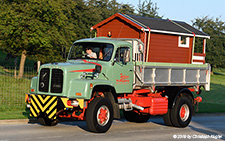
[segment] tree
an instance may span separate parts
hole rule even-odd
[[[202,18],[197,18],[192,21],[193,25],[194,26],[211,36],[209,40],[207,40],[206,54],[206,62],[210,63],[214,68],[225,68],[225,22],[222,21],[218,18],[214,19],[207,16],[206,16]]]
[[[20,66],[18,78],[22,78],[26,57],[32,57],[33,60],[40,60],[42,63],[49,62],[59,61],[61,57],[61,51],[63,46],[69,46],[77,39],[89,37],[90,33],[90,27],[118,12],[120,13],[133,14],[135,10],[132,5],[119,3],[115,0],[75,0],[77,1],[69,0],[0,0],[0,17],[1,21],[0,26],[0,41],[1,49],[8,53],[10,53],[15,56],[21,56]],[[142,4],[143,12],[138,15],[147,16],[158,16],[157,10],[157,6],[152,6],[151,1],[146,1]]]
[[[97,22],[94,24],[96,24],[101,21],[111,16],[116,13],[123,13],[130,14],[134,14],[135,9],[134,8],[132,5],[127,4],[123,4],[119,3],[115,0],[88,0],[87,3],[88,6],[92,8],[93,12],[96,15],[94,16],[99,16],[99,18]]]
[[[134,14],[134,10],[133,6],[132,6],[128,4],[121,4],[117,2],[115,1],[117,0],[87,0],[85,3],[86,7],[87,6],[85,10],[83,11],[82,12],[80,16],[84,19],[82,21],[83,25],[86,25],[86,27],[85,29],[89,29],[84,32],[90,34],[90,27],[98,23],[115,14],[115,13],[119,13]],[[82,28],[83,31],[84,28]]]
[[[156,2],[155,4],[150,0],[144,0],[142,3],[141,0],[139,0],[138,10],[137,8],[138,14],[139,16],[148,17],[162,18],[162,16],[159,16],[158,11],[156,11],[160,8],[158,8]]]
[[[73,31],[74,25],[70,21],[67,16],[71,14],[73,9],[76,5],[76,2],[68,0],[60,1],[62,0],[47,0],[49,1],[41,0],[2,0],[0,3],[0,17],[1,21],[0,26],[0,38],[2,46],[1,47],[5,52],[10,53],[17,56],[21,55],[20,67],[19,71],[18,78],[22,78],[23,74],[24,67],[25,61],[27,56],[31,56],[36,59],[45,62],[57,60],[61,57],[61,49],[63,45],[71,45],[72,41],[77,35]]]

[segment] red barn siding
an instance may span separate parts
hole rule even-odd
[[[100,37],[107,37],[109,31],[110,31],[112,35],[111,38],[136,38],[140,39],[142,35],[141,32],[143,32],[139,30],[130,24],[129,24],[126,22],[118,18],[114,18],[116,19],[110,21],[106,24],[103,25],[97,29],[97,36]]]
[[[151,33],[150,43],[150,47],[148,61],[153,62],[160,62],[179,63],[190,63],[191,57],[192,39],[190,39],[190,43],[189,48],[182,47],[178,47],[178,36],[162,34]]]
[[[162,34],[156,33],[152,33],[151,31],[150,41],[150,45],[148,61],[151,62],[156,62],[177,63],[191,63],[192,49],[193,38],[191,36],[189,43],[190,43],[189,48],[182,47],[178,47],[178,42],[179,36],[177,35]],[[108,37],[108,32],[111,32],[111,38],[134,38],[141,39],[143,43],[145,43],[147,47],[147,45],[148,41],[144,41],[148,39],[148,32],[146,33],[143,31],[139,29],[127,21],[122,19],[118,17],[115,17],[105,23],[101,24],[100,25],[96,27],[98,37]]]

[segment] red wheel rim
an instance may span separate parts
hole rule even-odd
[[[184,107],[181,107],[180,113],[180,117],[183,118],[185,117],[185,114],[186,112]]]
[[[187,104],[183,104],[180,109],[179,116],[180,114],[180,119],[183,121],[185,121],[189,118],[190,112],[189,108]]]
[[[98,109],[97,116],[97,121],[99,125],[103,126],[107,124],[109,120],[110,116],[110,113],[108,108],[104,105],[102,106]]]

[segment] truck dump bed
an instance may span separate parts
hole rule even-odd
[[[135,86],[204,86],[205,90],[208,91],[210,90],[210,65],[208,64],[201,65],[195,64],[186,64],[166,63],[161,63],[141,62],[136,62],[135,69]]]

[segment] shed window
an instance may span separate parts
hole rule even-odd
[[[183,36],[179,36],[179,40],[178,45],[180,47],[189,47],[189,37]]]

